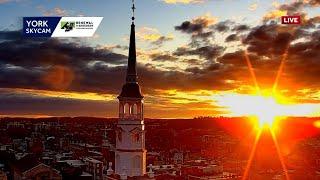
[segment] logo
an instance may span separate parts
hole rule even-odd
[[[282,16],[281,19],[281,23],[284,24],[301,24],[301,17],[299,16]]]
[[[68,32],[74,29],[75,25],[75,22],[68,22],[62,21],[61,24],[61,29],[64,29],[66,33],[67,32]]]
[[[57,25],[61,18],[59,17],[24,17],[23,20],[23,36],[26,37],[51,37]]]
[[[93,36],[98,27],[102,21],[103,17],[23,17],[23,36],[26,37],[89,37]]]

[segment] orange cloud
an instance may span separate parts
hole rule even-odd
[[[91,92],[85,92],[65,91],[61,91],[41,90],[32,89],[14,88],[1,88],[2,93],[3,92],[13,92],[16,94],[22,94],[40,97],[60,98],[70,99],[81,100],[103,101],[111,101],[116,100],[116,96],[111,94],[102,94]]]
[[[167,34],[169,35],[165,36],[160,33],[158,29],[149,27],[141,27],[136,33],[136,35],[140,40],[154,42],[164,40],[164,41],[173,40],[174,38],[175,37],[171,34]]]
[[[287,11],[283,10],[273,10],[275,11],[271,11],[266,14],[263,19],[266,20],[268,20],[278,18],[282,16],[285,16],[287,13]]]

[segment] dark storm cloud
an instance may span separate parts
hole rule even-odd
[[[54,90],[64,90],[87,91],[85,90],[100,91],[104,88],[100,86],[105,86],[103,92],[109,91],[113,91],[120,86],[112,86],[112,82],[115,78],[110,78],[111,75],[119,75],[113,72],[124,72],[124,66],[127,60],[127,56],[115,53],[107,49],[96,48],[87,46],[64,39],[41,39],[15,39],[16,32],[6,32],[2,31],[2,42],[0,42],[0,87],[23,88],[45,89]],[[114,67],[108,67],[108,64],[117,65]],[[111,88],[106,90],[106,86]],[[118,76],[123,78],[123,75]],[[105,77],[103,80],[101,77]],[[103,82],[109,79],[109,81]]]
[[[194,74],[198,74],[205,75],[208,73],[215,72],[213,71],[218,72],[221,70],[222,72],[223,68],[223,64],[219,63],[216,63],[214,62],[212,63],[208,66],[203,68],[195,67],[190,67],[186,69],[186,73],[187,72]]]
[[[185,91],[189,91],[202,89],[211,90],[215,89],[216,90],[223,90],[230,89],[234,88],[234,86],[225,82],[225,78],[232,78],[233,74],[231,73],[231,69],[222,69],[224,68],[213,70],[209,70],[207,67],[199,69],[199,73],[188,70],[190,72],[183,72],[176,70],[164,71],[157,69],[139,67],[139,71],[143,76],[140,78],[144,93],[145,92],[151,92],[155,89],[175,89]]]
[[[40,77],[44,74],[44,70],[40,68],[35,68],[27,69],[23,67],[18,66],[6,65],[0,62],[0,87],[4,87],[9,88],[9,87],[18,88],[44,88],[44,86],[42,82]]]
[[[103,61],[107,63],[116,64],[123,64],[126,60],[126,56],[119,54],[113,53],[107,50],[103,49],[96,49],[92,47],[84,46],[78,44],[73,42],[63,42],[62,40],[54,39],[50,39],[42,42],[27,40],[21,40],[5,41],[0,44],[0,58],[2,62],[22,66],[37,66],[40,64],[44,65],[46,64],[53,65],[51,64],[60,65],[77,65],[91,61],[96,60]]]
[[[98,49],[77,44],[72,42],[51,39],[46,41],[16,40],[0,42],[0,55],[1,59],[0,74],[0,88],[24,88],[50,90],[61,90],[81,92],[92,92],[118,94],[125,79],[126,65],[121,63],[126,56],[116,54],[108,50]],[[170,71],[163,71],[150,66],[138,64],[138,74],[144,74],[140,78],[140,83],[145,87],[143,92],[147,93],[156,89],[169,89],[174,88],[182,90],[192,90],[202,88],[211,88],[206,82],[220,84],[220,88],[226,88],[222,79],[214,79],[212,75],[203,73],[203,78],[200,76],[189,76],[184,72],[180,72],[174,69]],[[209,46],[195,49],[180,53],[187,55],[194,55],[208,59],[212,59],[222,54],[223,48],[218,46],[209,47]],[[176,59],[173,55],[167,54],[159,54],[153,56],[154,60],[160,60]],[[190,62],[197,62],[191,59]],[[108,65],[113,63],[113,66]]]
[[[249,52],[253,52],[259,55],[263,55],[268,56],[273,54],[277,55],[285,53],[284,52],[287,48],[289,44],[294,38],[291,33],[287,32],[278,32],[279,25],[275,24],[268,24],[270,25],[263,24],[265,25],[258,26],[252,29],[244,40],[243,43],[248,46],[248,50]]]
[[[201,20],[193,22],[189,21],[184,21],[181,25],[175,26],[175,30],[181,31],[182,32],[191,34],[194,33],[200,33],[204,31],[204,30],[207,26],[207,22],[205,20],[199,21]]]
[[[280,65],[280,62],[286,49],[288,49],[288,54],[285,63],[285,68],[279,83],[282,88],[294,89],[297,88],[318,88],[320,84],[316,77],[320,72],[320,65],[319,61],[320,57],[320,43],[319,28],[312,26],[313,30],[311,31],[306,30],[305,26],[292,27],[269,23],[250,28],[248,33],[242,42],[247,47],[248,55],[257,77],[258,82],[263,82],[261,86],[269,87],[273,84]],[[244,70],[248,70],[243,51],[237,51],[235,52],[227,53],[217,58],[217,62],[221,63],[225,67],[231,66],[236,68],[233,73],[236,74],[241,73],[234,80],[245,82]],[[317,17],[313,17],[305,20],[316,21]],[[297,39],[304,41],[295,42]],[[248,73],[246,77],[251,77]]]
[[[21,37],[21,31],[0,31],[0,41],[5,40],[13,40],[20,39]]]
[[[284,4],[279,7],[280,10],[284,10],[288,12],[289,15],[292,15],[298,12],[300,12],[305,5],[305,3],[301,1],[297,1],[289,4]]]
[[[210,61],[219,56],[223,53],[224,49],[222,46],[218,46],[217,45],[213,46],[205,46],[193,49],[184,47],[177,48],[173,54],[177,56],[198,56],[201,58],[203,58]]]
[[[233,30],[231,31],[241,32],[249,30],[251,28],[247,25],[237,25],[231,29]]]
[[[215,20],[209,17],[203,16],[201,16],[196,18],[191,21],[185,21],[181,24],[177,26],[175,26],[175,30],[183,32],[191,35],[191,41],[190,46],[197,47],[198,45],[198,47],[204,44],[208,45],[209,43],[209,39],[212,38],[213,38],[213,33],[212,29],[209,28],[213,25],[211,25]]]
[[[227,36],[225,40],[225,42],[239,41],[237,40],[241,39],[236,35],[238,34],[232,34],[228,36]]]

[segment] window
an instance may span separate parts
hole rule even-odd
[[[118,140],[121,142],[122,140],[122,131],[120,129],[117,133]]]
[[[137,143],[140,142],[140,133],[136,132],[137,133],[133,133],[132,136],[133,142]]]
[[[135,155],[137,156],[134,156],[132,160],[132,164],[133,168],[140,168],[140,163],[141,165],[140,161],[141,163],[141,157],[139,155]]]
[[[124,112],[125,114],[129,114],[130,112],[130,106],[127,102],[124,107]]]
[[[119,163],[120,165],[120,155],[116,155],[116,163]]]
[[[131,114],[137,114],[137,105],[135,104],[132,105]]]

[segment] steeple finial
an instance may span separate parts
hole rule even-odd
[[[135,17],[135,8],[136,10],[135,6],[135,2],[136,1],[132,0],[132,23],[134,23]]]

